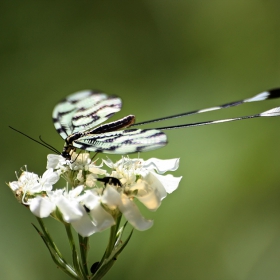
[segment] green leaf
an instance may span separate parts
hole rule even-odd
[[[118,259],[117,258],[119,255],[123,250],[126,246],[131,238],[134,229],[132,229],[128,237],[122,245],[117,249],[115,253],[114,253],[112,258]]]
[[[117,239],[116,239],[114,247],[117,248],[115,247],[119,247],[118,246],[121,241],[122,236],[126,227],[128,223],[127,220],[124,225],[120,228],[116,235]]]

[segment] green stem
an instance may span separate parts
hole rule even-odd
[[[117,216],[116,225],[112,226],[111,228],[109,240],[108,246],[106,251],[106,255],[105,258],[109,257],[110,256],[116,242],[117,238],[117,234],[120,224],[122,216],[122,215]]]
[[[116,219],[116,224],[110,228],[110,232],[109,241],[106,249],[101,260],[98,265],[96,269],[96,273],[93,275],[96,275],[92,278],[90,279],[98,280],[96,279],[101,279],[100,276],[100,270],[103,270],[102,267],[103,264],[106,260],[111,254],[114,248],[115,243],[117,239],[117,234],[120,224],[122,216],[121,213]],[[108,268],[104,274],[102,272],[102,278],[110,268]],[[112,264],[110,267],[114,264],[112,262]],[[107,265],[106,267],[108,267]]]
[[[45,236],[48,238],[49,244],[54,251],[58,254],[61,259],[62,257],[62,255],[56,245],[53,241],[47,229],[44,224],[42,219],[37,217],[36,216],[38,223],[39,223],[42,230]]]
[[[83,270],[86,275],[89,275],[88,267],[87,262],[87,257],[89,246],[89,238],[87,237],[83,237],[80,235],[78,235],[79,239],[80,252],[81,256],[81,262],[82,260],[81,266]]]
[[[34,226],[35,228],[41,236],[50,253],[53,260],[58,267],[59,267],[67,274],[71,277],[75,279],[79,279],[76,273],[72,267],[67,263],[58,249],[56,245],[53,241],[48,231],[43,222],[43,220],[37,217],[37,219],[43,232],[44,233],[40,233],[36,227],[37,226]]]
[[[115,239],[117,230],[117,225],[115,225],[110,228],[110,235],[108,244],[105,255],[105,259],[108,258],[111,254],[112,250],[113,250],[116,238]]]
[[[82,279],[88,280],[87,276],[81,268],[79,263],[79,259],[77,253],[75,242],[73,237],[71,229],[71,225],[67,223],[63,224],[65,225],[66,230],[70,246],[72,253],[72,257],[73,265],[75,269],[75,271],[79,276]]]

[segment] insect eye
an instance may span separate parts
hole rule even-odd
[[[63,151],[61,154],[61,156],[62,156],[67,160],[71,160],[71,157],[68,152]]]

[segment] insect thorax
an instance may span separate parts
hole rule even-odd
[[[71,154],[70,156],[71,151],[75,150],[76,149],[73,145],[72,142],[78,139],[82,136],[84,135],[84,133],[78,132],[72,134],[65,139],[65,143],[61,155],[62,156],[66,159],[69,160],[71,160]]]

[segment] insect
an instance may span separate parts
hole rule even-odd
[[[227,108],[237,106],[246,103],[266,100],[280,97],[280,89],[276,88],[268,91],[262,92],[250,98],[213,107],[169,116],[142,122],[135,123],[135,115],[130,115],[118,120],[104,124],[103,123],[117,112],[121,110],[122,102],[118,96],[110,95],[97,91],[88,90],[80,91],[68,96],[57,104],[54,109],[52,114],[54,126],[57,131],[65,141],[64,147],[61,155],[65,158],[71,160],[71,152],[77,148],[89,151],[116,154],[125,154],[153,150],[167,145],[167,137],[163,130],[167,130],[214,124],[261,117],[271,117],[280,115],[280,107],[275,108],[258,114],[228,119],[201,122],[179,125],[160,127],[153,129],[148,129],[130,128],[133,127],[165,120]]]

